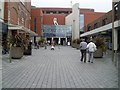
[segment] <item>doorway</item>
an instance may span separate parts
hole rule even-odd
[[[58,45],[59,38],[54,38],[55,45]]]
[[[66,43],[65,38],[61,38],[61,45],[66,45]]]

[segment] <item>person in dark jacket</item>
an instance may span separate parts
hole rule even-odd
[[[86,61],[86,52],[87,46],[87,42],[85,42],[85,39],[82,39],[82,43],[81,41],[80,46],[81,57],[81,61],[83,61],[83,58],[85,63]]]

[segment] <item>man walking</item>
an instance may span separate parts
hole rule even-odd
[[[96,45],[94,44],[92,40],[90,40],[90,42],[87,46],[88,51],[89,55],[89,60],[87,61],[93,63],[93,56],[94,52],[98,49],[96,49]]]
[[[84,58],[84,62],[86,62],[86,54],[87,42],[86,44],[85,39],[82,39],[82,42],[80,44],[81,58],[81,60],[82,62]]]

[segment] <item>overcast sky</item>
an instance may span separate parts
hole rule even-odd
[[[70,8],[73,4],[78,3],[79,3],[80,6],[78,7],[83,8],[92,8],[96,10],[94,11],[101,12],[107,12],[111,10],[112,8],[112,0],[37,0],[31,0],[31,4],[34,6],[41,7],[57,7]],[[71,2],[71,1],[72,1],[72,5]]]

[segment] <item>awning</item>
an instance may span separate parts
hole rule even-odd
[[[32,36],[38,36],[38,34],[37,34],[29,29],[28,29],[23,26],[15,25],[9,24],[8,27],[9,30],[20,30],[30,34]]]
[[[111,23],[109,24],[108,24],[99,28],[97,28],[93,30],[86,32],[80,35],[80,37],[83,37],[95,34],[102,32],[109,31],[107,30],[112,30],[112,23]],[[120,19],[119,21],[115,21],[114,24],[114,26],[115,28],[120,26],[119,23],[120,23]]]

